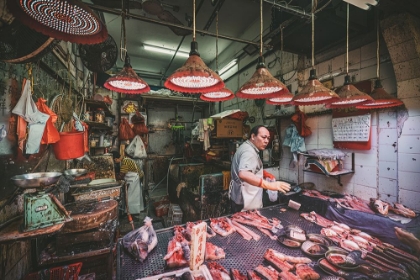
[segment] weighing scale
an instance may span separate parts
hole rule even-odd
[[[42,172],[38,173],[33,173],[18,175],[11,178],[15,185],[22,188],[35,188],[38,190],[34,193],[28,193],[24,194],[24,223],[21,227],[21,231],[26,232],[48,227],[66,222],[72,220],[69,214],[57,198],[51,193],[47,193],[47,189],[54,187],[57,182],[62,175],[62,173],[56,172]]]

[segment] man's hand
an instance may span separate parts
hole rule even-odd
[[[277,181],[273,182],[269,182],[265,180],[262,180],[261,184],[261,188],[275,191],[279,191],[283,193],[290,191],[290,184],[289,184],[285,182]]]

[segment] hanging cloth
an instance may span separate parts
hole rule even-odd
[[[302,111],[301,112],[297,106],[296,108],[296,112],[291,118],[292,121],[295,125],[300,136],[305,137],[306,137],[312,134],[310,127],[305,124],[307,117]]]
[[[29,130],[28,137],[26,144],[26,154],[33,154],[38,153],[41,142],[42,137],[45,129],[46,123],[50,116],[39,111],[35,103],[32,98],[30,81],[26,79],[22,92],[22,94],[18,102],[12,112],[24,118],[28,125]]]
[[[39,111],[43,113],[47,114],[51,117],[47,121],[43,136],[42,137],[41,144],[46,144],[55,143],[59,141],[60,137],[59,133],[54,124],[57,120],[58,118],[56,114],[46,105],[46,100],[42,98],[39,98],[36,104]]]

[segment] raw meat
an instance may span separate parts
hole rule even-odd
[[[164,261],[165,259],[167,264],[168,268],[181,267],[189,264],[190,256],[190,248],[188,242],[183,236],[180,232],[176,232],[174,237],[169,241],[168,246],[167,253],[164,257]]]
[[[227,221],[227,218],[223,217],[219,218],[210,218],[211,223],[210,224],[211,228],[218,234],[222,236],[226,236],[235,232],[235,228]]]
[[[216,260],[220,259],[225,258],[225,253],[223,249],[209,242],[206,242],[206,246],[205,257],[206,260]]]
[[[253,270],[248,270],[247,273],[248,279],[251,280],[262,280],[262,278],[256,274]]]
[[[397,214],[401,215],[405,217],[411,218],[415,218],[416,217],[416,213],[412,210],[399,203],[394,203],[394,207],[392,207],[389,209]]]
[[[278,269],[282,271],[289,271],[293,269],[295,267],[284,260],[282,260],[274,254],[274,250],[270,249],[269,249],[265,252],[264,256],[264,260],[265,259],[273,265]]]
[[[130,252],[130,254],[134,256],[136,260],[144,261],[148,255],[148,253],[156,247],[158,240],[152,224],[152,219],[147,216],[144,220],[144,226],[143,226],[128,233],[123,237],[123,243],[124,247]]]
[[[267,229],[259,227],[256,228],[261,231],[263,233],[269,237],[271,238],[269,239],[276,240],[277,240],[277,236],[271,233],[272,232]]]
[[[372,198],[371,197],[370,202],[371,206],[373,209],[374,210],[385,216],[388,215],[389,205],[388,203],[381,201],[383,200],[376,199],[376,200]]]
[[[231,221],[228,217],[227,219],[231,226],[235,228],[235,231],[241,235],[244,239],[249,241],[250,240],[252,239],[252,236],[246,232],[246,231],[241,228],[238,227],[233,224],[232,219]]]
[[[272,267],[271,266],[265,267],[261,265],[260,265],[254,269],[256,272],[264,277],[268,280],[278,280],[280,276],[279,272]]]
[[[232,219],[240,223],[256,227],[259,227],[268,229],[272,230],[275,226],[272,221],[270,221],[257,210],[254,210],[250,211],[246,211],[238,212],[232,215]]]
[[[234,220],[232,220],[232,223],[235,227],[240,229],[244,231],[250,235],[253,239],[257,241],[260,240],[261,236],[257,234],[250,229],[249,230],[246,226],[242,225],[236,221]]]
[[[289,280],[300,280],[301,278],[292,273],[288,271],[283,271],[279,274],[280,278],[280,279]]]
[[[247,280],[247,277],[238,270],[236,269],[231,269],[231,275],[233,280]]]
[[[309,214],[315,219],[315,223],[322,227],[329,227],[334,225],[333,221],[329,220],[325,218],[313,211]]]
[[[300,279],[305,280],[316,280],[320,278],[320,275],[310,267],[306,264],[299,264],[297,265],[296,266],[296,274],[298,275]]]
[[[215,262],[208,262],[207,265],[209,269],[211,275],[213,279],[214,280],[229,280],[231,279],[227,270],[221,265]]]
[[[295,257],[283,254],[273,249],[267,249],[267,250],[265,254],[272,254],[273,256],[281,261],[287,261],[291,263],[295,263],[296,264],[301,263],[301,264],[313,262],[310,259],[306,257]]]

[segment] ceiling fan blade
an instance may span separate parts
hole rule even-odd
[[[110,8],[114,8],[121,9],[122,6],[121,1],[122,0],[92,0],[93,4],[102,6]],[[129,9],[142,9],[142,3],[137,1],[129,1]]]
[[[182,25],[183,25],[173,14],[168,11],[164,10],[163,12],[158,15],[158,18],[163,21],[175,24]],[[181,36],[185,36],[191,34],[191,31],[175,27],[168,26],[176,35]]]
[[[156,16],[157,16],[163,12],[164,12],[164,10],[159,0],[144,0],[142,4],[143,10],[149,14]]]

